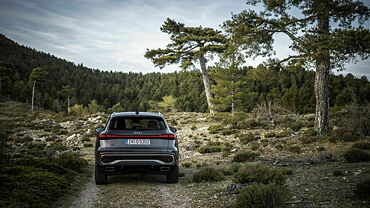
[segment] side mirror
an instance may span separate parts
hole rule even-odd
[[[98,135],[99,134],[105,130],[105,128],[103,127],[98,127],[100,128],[96,128],[95,131]]]
[[[175,133],[177,132],[177,129],[174,127],[170,127],[172,126],[169,127],[172,132]]]

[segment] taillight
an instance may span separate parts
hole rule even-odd
[[[165,138],[170,140],[174,140],[176,139],[176,135],[172,134],[164,135],[150,135],[146,136],[142,135],[138,136],[139,135],[116,135],[104,134],[100,134],[102,135],[98,135],[98,139],[101,140],[111,139],[118,138]]]

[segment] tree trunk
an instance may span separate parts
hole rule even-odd
[[[204,55],[201,55],[199,59],[201,68],[200,66],[203,81],[206,95],[206,97],[209,109],[211,114],[213,114],[213,109],[214,105],[211,102],[212,97],[213,99],[211,92],[211,88],[209,78],[207,71],[206,65],[206,61],[204,57]]]
[[[34,80],[32,94],[32,100],[31,109],[33,112],[34,108],[34,100],[35,88],[36,80]]]
[[[329,83],[330,63],[330,55],[329,50],[322,46],[324,48],[317,51],[316,64],[315,87],[316,104],[315,125],[315,130],[319,135],[323,135],[327,133],[329,128],[329,92],[328,88]],[[323,11],[322,13],[318,15],[318,24],[319,36],[324,37],[329,34],[329,15]]]
[[[69,116],[70,113],[70,99],[68,94],[67,101],[67,110]]]

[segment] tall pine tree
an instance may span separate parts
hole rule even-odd
[[[233,15],[231,20],[225,22],[224,27],[226,31],[232,34],[234,38],[242,44],[247,54],[258,56],[272,55],[273,49],[274,35],[280,33],[285,34],[291,39],[292,43],[290,48],[297,53],[279,61],[280,64],[294,59],[299,59],[308,65],[313,64],[316,70],[315,86],[316,102],[316,110],[315,129],[320,134],[325,134],[328,130],[329,95],[328,88],[330,71],[335,67],[342,67],[344,63],[355,60],[359,57],[364,58],[368,57],[370,45],[370,33],[368,29],[364,29],[361,25],[367,20],[370,14],[369,8],[359,1],[345,0],[248,0],[247,4],[254,6],[259,3],[263,4],[264,10],[258,13],[254,10],[246,10],[238,14]],[[353,22],[357,20],[356,24]]]
[[[211,28],[195,27],[187,27],[182,23],[180,23],[168,18],[161,27],[161,31],[170,35],[171,43],[164,49],[159,49],[147,50],[145,54],[145,58],[151,59],[155,66],[162,68],[167,64],[181,63],[182,68],[186,69],[193,65],[195,62],[199,62],[207,100],[208,106],[211,113],[213,112],[213,105],[211,101],[212,98],[210,82],[206,65],[208,59],[212,58],[212,55],[216,53],[220,53],[224,51],[227,40],[220,32]]]

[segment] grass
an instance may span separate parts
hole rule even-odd
[[[193,181],[195,182],[212,181],[212,182],[217,181],[221,181],[225,179],[225,177],[220,170],[212,168],[204,168],[200,170],[193,175]]]

